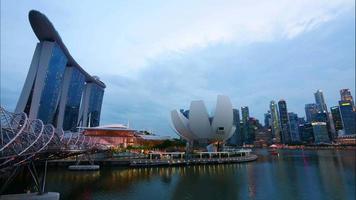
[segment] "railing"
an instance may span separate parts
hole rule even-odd
[[[80,132],[66,132],[54,128],[53,125],[49,124],[44,125],[42,121],[38,119],[29,119],[26,113],[14,113],[6,111],[3,107],[0,106],[0,114],[1,122],[0,126],[1,130],[0,134],[0,172],[9,167],[15,167],[34,160],[41,159],[46,160],[50,158],[55,159],[67,157],[73,155],[73,153],[77,153],[89,151],[96,148],[96,139],[86,136]]]

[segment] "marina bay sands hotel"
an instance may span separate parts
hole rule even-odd
[[[89,75],[73,58],[64,44],[60,36],[52,24],[45,15],[37,11],[32,10],[29,14],[29,20],[32,28],[39,41],[36,47],[25,83],[15,110],[15,112],[25,112],[32,119],[41,119],[44,124],[52,124],[57,128],[61,128],[65,131],[70,130],[74,131],[78,127],[92,127],[99,126],[101,109],[104,93],[105,85],[98,77]]]

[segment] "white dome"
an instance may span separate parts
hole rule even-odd
[[[172,123],[178,135],[189,141],[196,140],[203,140],[201,139],[224,141],[231,137],[235,130],[235,126],[233,126],[233,110],[232,105],[230,99],[226,96],[219,95],[217,98],[217,102],[215,110],[215,116],[210,117],[205,106],[203,101],[192,101],[190,107],[189,114],[188,118],[183,115],[180,111],[176,110],[171,110],[171,117]]]

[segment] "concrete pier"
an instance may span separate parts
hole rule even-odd
[[[90,171],[99,170],[100,168],[100,166],[98,165],[71,165],[67,168],[70,170],[77,171]]]

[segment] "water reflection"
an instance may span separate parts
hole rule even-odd
[[[161,168],[137,168],[133,169],[121,168],[103,168],[97,172],[74,172],[61,168],[53,168],[49,170],[47,181],[47,190],[60,192],[63,199],[171,199],[175,200],[184,199],[267,199],[286,199],[290,200],[299,199],[353,199],[355,195],[355,151],[332,151],[327,150],[317,151],[284,151],[278,156],[270,156],[266,150],[258,151],[259,157],[258,161],[249,163],[221,165],[200,165],[183,167]],[[24,190],[20,187],[29,183],[29,177],[21,176],[12,184],[17,184],[11,192],[17,192],[14,190]]]

